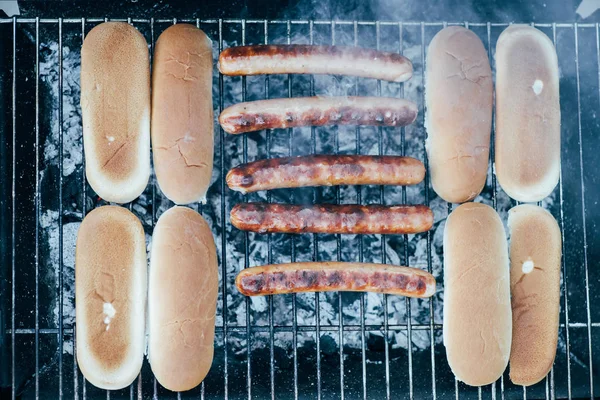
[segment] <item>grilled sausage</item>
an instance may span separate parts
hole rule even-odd
[[[237,134],[265,129],[273,129],[303,126],[344,125],[405,126],[411,124],[417,118],[417,106],[409,100],[394,98],[370,97],[305,97],[301,98],[282,98],[239,103],[225,109],[219,116],[219,122],[224,130],[229,133]]]
[[[287,157],[261,160],[238,166],[230,170],[227,176],[227,183],[230,188],[243,193],[280,188],[289,188],[311,186],[349,185],[409,185],[416,184],[422,181],[426,172],[422,162],[411,157],[393,156],[337,155],[311,155],[309,156]]]
[[[403,234],[424,232],[430,229],[433,223],[433,214],[430,208],[422,205],[411,206],[405,205],[394,206],[376,205],[338,205],[334,204],[312,205],[271,204],[267,203],[243,203],[235,206],[231,212],[231,222],[236,228],[261,233],[329,233],[352,234]]]
[[[236,286],[241,293],[247,296],[266,295],[305,292],[324,291],[346,291],[386,293],[421,298],[433,296],[436,289],[436,281],[432,275],[419,269],[381,264],[334,262],[304,262],[247,268],[241,271],[236,277]]]
[[[302,74],[324,74],[357,76],[398,82],[402,82],[411,78],[413,69],[412,64],[407,58],[399,54],[379,51],[365,48],[333,46],[297,45],[256,45],[227,48],[221,53],[219,59],[219,71],[226,75],[235,75],[285,74],[289,73]]]

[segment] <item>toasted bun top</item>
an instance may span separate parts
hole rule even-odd
[[[553,364],[557,348],[560,300],[560,274],[562,245],[560,229],[556,220],[549,212],[536,205],[523,204],[509,210],[508,224],[510,235],[511,283],[513,318],[513,338],[510,361],[510,380],[516,384],[529,385],[537,383],[546,376]]]
[[[537,202],[549,195],[558,183],[560,170],[560,139],[561,113],[559,99],[559,75],[556,51],[552,41],[539,30],[527,25],[512,25],[503,31],[498,40],[496,48],[496,137],[495,158],[498,181],[503,190],[512,198],[524,202]]]
[[[150,74],[148,45],[141,33],[132,26],[124,22],[106,22],[96,26],[86,35],[81,52],[81,101],[84,130],[84,140],[88,178],[96,191],[102,192],[102,188],[112,186],[107,182],[120,183],[135,178],[142,169],[147,176],[146,167],[149,163],[148,145],[140,145],[141,142],[149,143],[150,103]],[[89,170],[94,172],[90,177]]]
[[[76,249],[76,298],[78,359],[80,367],[87,379],[96,386],[103,388],[115,388],[127,386],[135,377],[139,371],[143,356],[146,283],[146,251],[144,231],[139,220],[127,209],[116,206],[103,206],[92,211],[84,218],[78,233]]]
[[[426,127],[428,135],[427,148],[433,188],[440,197],[447,201],[457,203],[471,200],[481,192],[486,180],[488,165],[492,115],[493,90],[492,75],[487,52],[481,41],[474,32],[463,27],[453,26],[439,31],[428,46],[426,78]]]
[[[171,390],[178,391],[188,390],[196,386],[204,379],[212,364],[216,306],[218,290],[218,264],[214,240],[209,226],[201,215],[186,207],[174,207],[163,213],[155,227],[152,244],[149,289],[149,336],[148,357],[154,374],[161,385]]]
[[[158,38],[155,49],[153,66],[152,139],[155,172],[162,192],[170,199],[179,205],[204,200],[211,178],[213,163],[214,143],[212,88],[212,74],[213,70],[212,43],[203,31],[190,24],[177,24],[169,27]]]
[[[492,383],[501,376],[507,365],[510,353],[512,333],[512,317],[510,300],[509,265],[507,243],[503,225],[496,211],[487,205],[476,203],[465,203],[454,210],[448,218],[444,233],[444,283],[445,287],[443,336],[449,364],[457,379],[473,386],[480,386]]]

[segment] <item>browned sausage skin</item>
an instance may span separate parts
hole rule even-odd
[[[404,234],[424,232],[432,228],[433,222],[433,214],[430,208],[423,205],[410,206],[406,205],[393,206],[377,205],[338,205],[334,204],[312,205],[301,205],[258,203],[243,203],[235,206],[230,213],[231,222],[236,228],[261,233],[329,233],[352,234]]]
[[[436,289],[436,281],[432,275],[420,269],[380,264],[333,262],[306,262],[264,266],[248,268],[241,271],[236,278],[236,286],[241,293],[248,296],[320,291],[356,291],[384,293],[422,298],[432,296]]]
[[[223,110],[219,117],[219,122],[225,131],[232,134],[237,134],[266,129],[273,129],[303,126],[345,125],[400,126],[410,125],[416,119],[418,111],[417,106],[409,100],[395,98],[373,97],[316,97],[282,98],[238,103]]]
[[[237,166],[229,171],[227,175],[227,183],[230,188],[243,193],[280,188],[289,188],[311,186],[351,185],[410,185],[419,183],[424,179],[425,169],[422,162],[411,157],[395,156],[338,155],[312,155],[304,156],[265,159]]]
[[[358,47],[299,45],[259,45],[232,47],[224,50],[219,57],[219,71],[226,75],[234,75],[285,74],[289,73],[302,74],[324,74],[357,76],[398,82],[402,82],[411,78],[413,69],[412,64],[407,58],[399,54]]]

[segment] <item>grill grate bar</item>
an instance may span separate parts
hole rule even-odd
[[[203,211],[204,209],[203,205],[199,200],[196,204],[195,202],[196,207],[196,211],[198,212],[204,217]],[[205,400],[205,382],[204,379],[201,383],[201,400]],[[196,26],[199,30],[200,28],[200,21],[198,17],[196,20]],[[140,374],[140,378],[139,383],[140,381],[140,388],[141,386],[141,371]],[[223,189],[220,193],[224,193]],[[213,136],[214,134],[214,127],[213,129]],[[143,400],[141,398],[141,396],[139,400]]]
[[[16,40],[16,19],[14,16],[12,20],[13,24],[12,71],[12,208],[12,212],[11,255],[12,274],[11,277],[11,328],[13,333],[15,329],[15,258],[16,246],[15,239],[16,213],[15,209],[16,185],[16,176],[15,172],[16,156]],[[11,367],[12,371],[11,384],[11,393],[12,399],[15,399],[15,335],[11,332]]]
[[[62,222],[63,212],[62,197],[63,191],[63,129],[62,125],[63,121],[63,100],[62,96],[63,90],[63,60],[62,27],[62,18],[59,18],[58,25],[58,39],[59,77],[58,86],[59,84],[58,111],[59,127],[58,131],[59,139],[59,183],[58,200],[59,218],[58,222],[59,236],[59,264],[60,266],[59,275],[59,355],[58,359],[59,365],[59,398],[63,399],[63,320],[64,304],[63,293],[64,283],[63,248],[63,220]]]
[[[458,380],[455,376],[454,378],[455,382],[455,398],[458,400],[459,398],[459,387]],[[449,216],[451,215],[453,206],[452,203],[447,203],[447,216]],[[443,28],[445,28],[448,26],[446,25],[448,24],[444,23]]]
[[[299,395],[298,386],[298,349],[297,338],[298,334],[297,327],[297,295],[292,293],[293,333],[292,340],[294,367],[294,399],[297,400]],[[288,128],[288,137],[289,157],[293,156],[294,151],[293,146],[293,129]],[[295,235],[291,235],[290,253],[291,257],[291,263],[296,262],[295,241]],[[292,80],[293,76],[292,74],[288,74],[288,98],[292,98]],[[291,44],[291,24],[288,22],[286,29],[287,44]],[[294,204],[294,195],[292,191],[290,202]]]
[[[252,398],[251,358],[251,349],[252,345],[251,336],[250,300],[247,296],[245,299],[246,308],[246,312],[247,338],[247,394],[249,400]],[[244,244],[245,248],[244,261],[244,267],[245,269],[250,267],[249,262],[249,234],[246,230],[244,233]],[[243,162],[244,164],[248,162],[248,148],[247,135],[243,135],[242,142],[243,140]],[[246,44],[246,22],[242,20],[241,24],[242,46]],[[246,76],[242,76],[241,80],[242,82],[242,102],[246,101]],[[269,251],[269,258],[271,257]]]
[[[36,328],[17,328],[13,331],[18,335],[35,335]],[[365,324],[364,329],[367,331],[380,332],[384,332],[385,326],[381,325]],[[273,329],[277,332],[294,332],[294,327],[290,325],[274,325]],[[388,324],[388,330],[395,331],[403,331],[408,329],[406,324]],[[58,335],[58,328],[40,328],[39,333],[43,335]],[[316,331],[316,326],[310,325],[297,325],[298,332],[311,332]],[[346,332],[361,331],[362,325],[345,324],[343,328]],[[329,325],[321,325],[318,330],[327,331],[339,331],[339,325],[335,324]],[[251,326],[252,332],[268,332],[271,327],[267,325]],[[248,328],[242,324],[235,326],[228,326],[228,330],[232,332],[245,332]],[[412,330],[430,330],[430,324],[411,324]],[[582,329],[587,329],[587,323],[570,323],[569,328]],[[74,330],[66,327],[63,331],[65,335],[72,335]],[[224,326],[216,326],[216,332],[220,334],[224,332]],[[434,330],[442,330],[443,324],[434,324]],[[592,323],[592,328],[600,328],[600,323]],[[565,328],[565,324],[559,324],[560,330]],[[7,333],[12,333],[12,329],[7,329]]]
[[[204,210],[203,203],[200,201],[196,201],[198,202],[194,203],[195,211],[196,211],[204,217]],[[198,17],[196,20],[196,26],[199,30],[200,28],[200,20]],[[204,390],[204,381],[201,383],[202,387],[201,392],[205,391]],[[214,126],[213,128],[213,141],[214,139]]]
[[[226,200],[224,194],[226,191],[225,149],[224,143],[225,139],[225,133],[219,124],[220,144],[221,180],[221,251],[222,299],[223,341],[224,363],[224,398],[228,397],[228,339],[228,315],[227,292],[227,251],[226,228]],[[223,75],[219,73],[219,113],[224,109],[224,103],[223,94],[224,86]],[[220,54],[223,49],[222,20],[219,20],[218,31],[219,43],[218,48]]]
[[[152,228],[154,229],[157,219],[157,212],[156,199],[158,184],[157,180],[153,178],[152,193]],[[155,42],[154,25],[155,19],[151,17],[150,21],[151,43],[151,60],[153,57],[155,46]],[[156,377],[153,377],[153,398],[158,398],[157,393],[157,387],[158,385]],[[154,170],[154,157],[151,157],[152,172]]]
[[[389,344],[389,333],[388,294],[383,294],[383,303],[384,311],[383,309],[384,325],[384,346],[385,368],[386,399],[389,400],[391,396],[390,385],[390,367]],[[384,236],[382,234],[382,264],[387,264],[387,253],[386,253]],[[380,28],[378,24],[377,29],[377,49],[380,50]],[[377,85],[377,95],[381,97],[381,80],[378,80]],[[381,189],[381,203],[384,204],[384,187],[382,184]],[[399,36],[400,44],[402,41],[402,28],[400,23],[399,28]],[[384,154],[382,146],[380,147],[380,154]],[[380,126],[379,130],[381,138],[382,129]],[[355,31],[357,28],[357,22],[355,25]],[[399,87],[403,88],[402,82]],[[401,136],[401,141],[403,140],[403,136]]]
[[[344,339],[343,330],[344,332],[343,311],[343,293],[339,293],[338,296],[339,330],[338,328],[339,344],[340,376],[340,396],[342,400],[345,398],[344,377],[344,357],[343,353]],[[334,136],[334,147],[337,155],[339,152],[339,131],[337,126],[333,126],[332,129]],[[341,261],[341,234],[336,234],[336,244],[337,262]],[[331,21],[330,28],[331,26],[331,45],[334,46],[336,45],[335,31],[336,21]],[[336,186],[335,193],[336,191],[336,203],[341,205],[341,196],[340,187]]]
[[[434,314],[434,297],[430,297],[429,300],[430,328],[430,347],[432,375],[432,396],[435,400],[437,397],[435,363],[435,359]],[[421,59],[423,71],[423,87],[426,87],[426,75],[425,38],[424,39],[425,28],[422,23],[421,28],[422,45],[421,46]],[[432,260],[431,249],[432,245],[431,230],[426,232],[427,246],[427,271],[432,274]],[[430,203],[429,188],[430,190],[430,179],[429,174],[426,174],[425,179],[425,205],[429,207]],[[429,170],[429,164],[425,141],[424,141],[423,157],[426,170]],[[423,112],[423,126],[425,126],[426,111],[425,90],[422,94]]]
[[[412,376],[412,332],[410,306],[410,299],[407,297],[405,301],[408,336],[407,341],[408,362],[409,372],[409,395],[411,399],[413,397]],[[403,237],[404,263],[408,265],[409,256],[408,253],[408,235],[404,234]],[[401,138],[401,147],[402,155],[406,155],[406,143],[405,141],[406,137],[404,134]],[[407,204],[407,195],[406,186],[402,186],[402,203]],[[404,85],[402,85],[402,97],[404,97]],[[403,42],[401,42],[401,52],[403,52]]]
[[[497,196],[497,181],[495,171],[495,91],[494,89],[492,100],[492,117],[490,137],[491,137],[490,152],[490,158],[492,181],[492,205],[494,210],[498,211]],[[494,66],[494,59],[492,53],[491,29],[491,25],[489,22],[486,27],[488,56],[491,68]],[[501,399],[504,400],[504,374],[500,378]],[[492,398],[496,400],[496,381],[492,385]],[[465,27],[469,28],[469,23],[465,21]]]
[[[239,24],[243,23],[254,24],[262,24],[266,21],[262,19],[199,19],[200,23],[205,24],[218,24],[220,21],[227,24]],[[288,22],[293,25],[308,25],[312,24],[321,25],[328,25],[333,22],[330,20],[287,20],[274,19],[272,20],[267,20],[269,24],[287,24]],[[134,23],[150,23],[153,18],[96,18],[87,18],[87,22],[94,23],[103,22],[107,20],[113,21],[124,22],[130,20]],[[431,22],[407,21],[402,23],[406,26],[425,26],[440,27],[445,24],[450,25],[464,25],[464,22]],[[552,28],[554,25],[559,28],[574,28],[574,23],[530,23],[532,26],[544,28]],[[378,22],[380,26],[394,26],[398,24],[398,21],[356,21],[359,26],[375,26]],[[513,23],[499,22],[471,22],[470,25],[476,27],[486,27],[488,23],[493,27],[506,27]],[[58,23],[59,19],[55,18],[42,18],[38,20],[43,24],[54,24]],[[17,23],[22,24],[35,23],[37,18],[17,18]],[[74,23],[80,23],[80,18],[63,18],[62,22],[67,24]],[[577,28],[595,28],[596,23],[578,23]],[[185,18],[177,20],[180,22],[195,23],[198,18]],[[339,25],[352,25],[355,21],[347,21],[339,20],[334,22]],[[160,18],[153,21],[160,23],[170,22],[174,19]],[[14,18],[0,18],[0,23],[12,23]]]
[[[386,335],[386,348],[388,356],[388,360],[386,364],[386,394],[387,400],[391,399],[390,380],[389,355],[389,342],[390,338]],[[406,129],[403,125],[400,130],[401,134],[401,138],[400,151],[402,156],[406,156]],[[399,22],[399,53],[404,54],[404,24]],[[403,235],[403,243],[404,263],[408,266],[408,239],[407,235]],[[401,200],[404,205],[407,201],[406,186],[401,186]],[[400,97],[405,99],[405,87],[404,83],[400,83]],[[388,311],[387,304],[384,316],[386,316],[386,324],[385,328],[389,331],[390,327],[389,320],[387,320]]]
[[[574,34],[576,76],[577,98],[579,146],[580,181],[582,208],[583,245],[583,251],[585,271],[586,308],[587,319],[589,362],[589,371],[590,397],[594,398],[593,364],[592,341],[590,304],[589,285],[589,281],[588,256],[587,251],[588,247],[587,240],[586,211],[584,177],[583,152],[581,114],[580,76],[579,61],[579,47],[577,23],[575,23]],[[598,43],[598,35],[597,37],[597,45]]]
[[[317,378],[317,400],[321,400],[321,351],[320,344],[321,340],[320,325],[320,293],[315,291],[315,331]],[[312,145],[311,150],[312,154],[317,154],[316,128],[311,125],[311,143]],[[318,255],[318,236],[316,233],[312,235],[313,239],[313,261],[317,262],[319,258]],[[314,26],[313,21],[309,21],[309,44],[314,45]],[[315,96],[314,80],[314,76],[310,75],[310,95]],[[313,188],[313,202],[316,204],[318,200],[317,197],[317,189]]]
[[[564,211],[563,206],[563,186],[562,167],[559,171],[559,179],[560,219],[561,235],[563,239],[562,242],[562,261],[563,287],[564,302],[565,322],[566,347],[567,369],[567,387],[569,400],[572,398],[571,370],[570,347],[569,322],[568,291],[568,274],[565,257],[565,246],[564,242],[565,232]],[[556,47],[557,41],[556,24],[553,24],[553,42]]]
[[[554,366],[553,366],[550,371],[550,379],[546,379],[546,398],[548,398],[554,400],[555,398],[555,383],[554,378],[555,380],[554,373]]]
[[[73,369],[74,391],[74,399],[78,399],[79,385],[79,372],[77,360],[77,348],[76,327],[76,323],[74,320],[73,327]],[[82,207],[81,218],[82,222],[86,214],[86,186],[85,165],[85,161],[83,156],[82,159]],[[81,18],[81,36],[82,46],[85,36],[85,18]],[[37,191],[39,192],[39,188]],[[83,137],[82,140],[83,143]],[[85,385],[85,379],[84,382]]]
[[[268,300],[268,304],[269,338],[269,348],[270,370],[270,381],[271,399],[275,400],[275,386],[274,355],[274,336],[273,327],[274,323],[273,317],[274,313],[273,308],[273,296],[267,296]],[[267,234],[268,260],[268,264],[273,264],[272,234]],[[266,136],[267,157],[268,159],[272,158],[271,151],[271,138],[273,130],[266,130],[265,134]],[[269,89],[270,79],[269,75],[265,75],[265,95],[266,99],[269,99]],[[264,44],[268,44],[269,40],[268,33],[268,21],[264,20]],[[267,202],[272,203],[272,195],[271,191],[267,191]]]
[[[39,137],[39,50],[39,18],[37,18],[35,29],[35,41],[36,53],[35,64],[36,78],[35,111],[35,135],[36,139],[35,144],[35,169],[36,173],[35,182],[36,191],[35,196],[35,284],[35,369],[36,373],[35,378],[35,395],[37,400],[39,397],[39,308],[39,232],[40,210],[40,193],[39,146],[40,142]]]
[[[361,324],[361,351],[362,373],[362,379],[363,399],[366,400],[367,398],[366,366],[365,333],[364,329],[365,321],[364,309],[365,307],[365,293],[360,294],[359,316]],[[358,250],[359,262],[364,262],[364,257],[363,251],[364,245],[363,235],[358,235]],[[361,154],[360,126],[357,126],[355,130],[356,144],[356,154]],[[358,47],[358,26],[355,22],[353,29],[354,37],[354,46]],[[382,144],[381,140],[382,136],[381,126],[378,130],[379,148],[379,154],[382,155]],[[358,186],[357,193],[357,204],[362,204],[362,188]],[[379,26],[376,24],[376,46],[379,50]],[[377,96],[381,96],[381,82],[378,80]],[[359,95],[358,90],[358,78],[355,78],[355,92],[357,96]],[[382,254],[385,254],[384,244],[385,240],[383,235],[381,235],[382,250]],[[383,204],[383,192],[381,195],[381,201]]]

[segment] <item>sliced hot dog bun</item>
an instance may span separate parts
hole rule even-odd
[[[496,48],[496,120],[495,153],[496,172],[499,183],[504,191],[513,199],[524,202],[537,202],[549,195],[558,183],[560,168],[560,128],[559,75],[556,51],[552,41],[542,32],[530,26],[524,25],[512,25],[502,32],[498,40]]]
[[[491,130],[493,91],[492,75],[487,52],[482,43],[475,33],[463,27],[453,26],[439,31],[429,45],[427,56],[426,85],[426,111],[427,148],[432,185],[436,193],[447,202],[460,203],[474,199],[481,191],[485,183],[487,174]]]
[[[149,341],[148,346],[148,358],[154,374],[160,384],[172,391],[184,391],[194,388],[204,379],[212,364],[216,306],[218,287],[218,273],[216,249],[210,228],[205,220],[193,210],[183,207],[173,207],[162,215],[155,226],[152,243],[149,281],[148,326]]]
[[[213,163],[213,122],[212,77],[213,62],[211,41],[202,30],[188,24],[176,24],[166,29],[157,40],[154,54],[152,78],[152,142],[155,172],[160,189],[169,199],[178,204],[185,204],[204,200],[211,178]]]
[[[84,150],[86,161],[86,177],[91,186],[98,195],[108,201],[120,203],[130,202],[139,196],[147,185],[150,173],[150,76],[148,46],[143,36],[132,26],[123,22],[106,22],[95,27],[86,35],[81,52],[81,102],[83,125]]]
[[[509,263],[506,237],[502,223],[497,213],[489,206],[477,203],[466,203],[456,208],[447,219],[444,234],[444,313],[443,336],[449,364],[457,379],[471,386],[480,386],[489,384],[500,378],[508,363],[511,348],[512,326],[510,295]]]
[[[557,222],[549,212],[535,205],[521,205],[509,210],[508,224],[510,236],[511,285],[513,320],[512,347],[510,359],[510,378],[513,383],[520,385],[532,385],[540,381],[547,375],[553,364],[557,347],[559,320],[561,249],[561,233]]]
[[[91,211],[84,219],[79,229],[76,247],[75,273],[76,281],[76,317],[77,359],[79,367],[86,379],[95,386],[104,389],[119,389],[130,385],[140,372],[145,348],[145,317],[147,270],[145,237],[141,222],[129,210],[116,206],[104,206]]]

